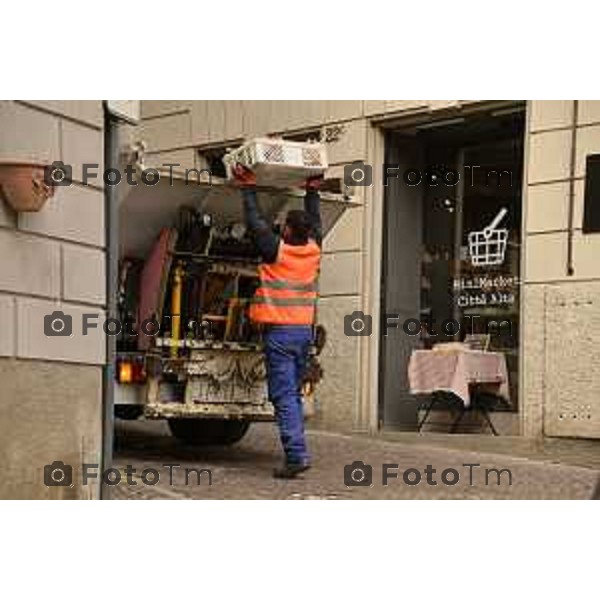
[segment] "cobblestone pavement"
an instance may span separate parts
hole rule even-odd
[[[272,479],[272,468],[278,464],[281,456],[274,424],[255,424],[241,442],[229,448],[216,447],[194,448],[184,446],[171,437],[165,422],[139,421],[135,422],[117,422],[115,437],[115,465],[123,470],[127,464],[137,469],[133,479],[138,485],[126,485],[124,475],[121,483],[113,488],[114,499],[444,499],[588,499],[597,493],[598,469],[515,456],[504,453],[475,452],[471,450],[442,448],[439,444],[428,444],[426,435],[418,444],[381,437],[351,436],[319,431],[308,432],[309,442],[315,466],[300,479],[292,481],[281,481]],[[357,459],[372,465],[372,486],[345,487],[344,482],[344,467]],[[142,471],[148,468],[158,469],[160,480],[156,485],[143,485],[140,479]],[[396,479],[390,479],[387,486],[382,485],[382,467],[384,463],[398,464]],[[420,485],[408,485],[402,480],[406,469],[419,469],[422,477]],[[442,471],[455,468],[460,479],[454,486],[442,483]],[[185,469],[210,469],[213,485],[208,485],[208,473],[201,474],[199,486],[197,474],[191,472],[186,486]],[[501,473],[499,486],[497,472],[490,472],[486,483],[486,469],[509,469],[513,480],[510,486],[508,472]],[[428,477],[438,485],[429,485],[424,471],[429,464],[437,471]],[[178,464],[171,469],[173,486],[169,484],[170,470],[164,464]],[[449,484],[456,475],[448,471],[445,476]],[[472,468],[472,486],[468,463],[482,465]]]

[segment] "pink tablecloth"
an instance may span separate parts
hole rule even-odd
[[[500,353],[468,350],[452,352],[425,350],[417,350],[412,353],[409,363],[408,371],[410,390],[412,394],[429,394],[435,391],[447,391],[452,392],[462,399],[467,407],[470,403],[469,384],[482,384],[509,400],[508,376],[505,356]]]

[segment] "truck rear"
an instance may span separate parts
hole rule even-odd
[[[115,417],[166,419],[173,435],[189,444],[231,444],[242,438],[251,422],[274,419],[273,407],[268,401],[266,371],[262,353],[261,333],[249,320],[248,311],[258,280],[259,255],[243,224],[242,202],[238,190],[227,181],[212,176],[206,180],[190,179],[189,173],[176,173],[171,170],[154,186],[135,185],[120,201],[120,264],[119,305],[121,332],[117,339]],[[302,208],[303,194],[301,190],[258,187],[258,197],[263,214],[277,230],[289,209]],[[314,413],[315,388],[322,374],[317,356],[324,340],[323,330],[319,328],[303,387],[306,415]],[[321,193],[323,233],[330,229],[350,203],[340,193]]]

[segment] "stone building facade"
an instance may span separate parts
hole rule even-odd
[[[0,106],[0,161],[49,163],[59,160],[73,165],[74,184],[67,187],[59,187],[41,211],[36,213],[15,213],[4,200],[0,201],[0,371],[0,458],[1,462],[0,498],[98,497],[98,486],[46,488],[43,483],[43,466],[59,459],[69,464],[99,463],[102,444],[102,369],[105,353],[104,341],[98,333],[83,337],[76,319],[86,312],[101,313],[105,304],[105,259],[104,194],[102,188],[77,184],[83,162],[102,164],[104,115],[101,101],[1,101]],[[44,333],[44,317],[57,309],[74,316],[73,337],[47,337]]]
[[[147,166],[176,162],[183,168],[206,167],[216,155],[250,137],[277,134],[300,140],[318,136],[327,144],[331,176],[343,178],[344,166],[358,160],[373,165],[373,185],[348,189],[356,205],[346,211],[325,240],[319,317],[330,333],[323,361],[326,376],[319,393],[322,400],[319,426],[330,429],[376,431],[382,426],[381,387],[381,341],[382,285],[386,219],[382,170],[394,132],[406,138],[410,131],[427,129],[430,124],[523,110],[520,251],[518,409],[504,425],[506,432],[535,436],[600,437],[599,375],[595,368],[600,320],[598,293],[600,289],[599,235],[582,231],[586,157],[600,152],[600,101],[353,101],[143,101],[140,126],[129,128],[128,137],[145,141]],[[55,338],[44,336],[43,317],[57,309],[76,315],[105,310],[105,235],[104,194],[101,185],[81,186],[81,163],[103,163],[103,109],[101,101],[4,101],[0,103],[0,161],[51,162],[58,159],[73,165],[74,185],[59,188],[40,213],[16,214],[0,200],[0,419],[1,497],[98,497],[98,488],[45,488],[41,473],[44,465],[58,459],[75,464],[99,462],[102,443],[102,369],[105,353],[105,340],[95,331],[86,337]],[[349,337],[344,334],[344,316],[359,309],[373,316],[373,334],[368,337]]]
[[[327,143],[331,177],[343,177],[344,165],[361,160],[374,166],[373,185],[351,189],[358,207],[348,210],[325,240],[322,272],[320,318],[330,333],[324,364],[327,376],[322,388],[321,425],[326,428],[376,430],[381,426],[381,352],[379,324],[382,307],[381,287],[385,188],[379,166],[384,164],[391,130],[403,130],[415,123],[420,127],[466,116],[510,112],[513,106],[523,111],[522,141],[521,246],[520,257],[518,411],[508,419],[499,414],[497,420],[504,432],[532,436],[551,435],[600,436],[600,406],[595,398],[598,382],[593,367],[598,350],[593,342],[599,307],[594,297],[600,274],[598,259],[599,235],[582,233],[585,162],[587,155],[600,152],[600,101],[529,101],[525,102],[400,100],[396,101],[148,101],[142,103],[142,121],[137,133],[148,145],[148,160],[157,164],[175,162],[185,167],[206,167],[205,158],[212,151],[239,144],[243,139],[264,135],[282,135],[296,140],[318,135]],[[373,316],[373,335],[368,338],[349,338],[343,334],[343,316],[360,309]],[[567,255],[571,244],[571,273],[567,273]]]

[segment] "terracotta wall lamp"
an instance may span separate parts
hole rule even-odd
[[[44,176],[47,165],[40,163],[8,161],[0,161],[0,199],[4,199],[16,212],[37,212],[43,207],[45,203],[54,193],[54,187],[46,184]]]

